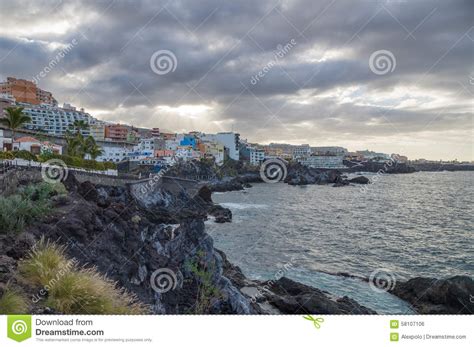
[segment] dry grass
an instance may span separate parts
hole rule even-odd
[[[22,295],[15,291],[10,289],[6,289],[3,294],[0,298],[0,314],[23,314],[27,313],[28,307],[27,303],[25,299]]]
[[[94,268],[81,268],[73,261],[67,258],[65,254],[65,248],[52,243],[41,240],[36,248],[30,252],[28,258],[22,261],[19,266],[20,272],[24,279],[32,284],[44,287],[48,292],[46,305],[66,314],[143,314],[148,313],[148,307],[138,302],[136,296],[118,287],[116,283],[102,275]]]

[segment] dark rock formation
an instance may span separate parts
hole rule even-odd
[[[232,218],[232,213],[230,210],[219,205],[214,205],[207,211],[210,215],[215,217],[215,221],[216,223],[220,223],[231,222]]]
[[[397,282],[391,293],[412,304],[419,314],[474,314],[474,282],[472,278],[467,276],[456,276],[451,278],[445,279],[425,278],[419,277],[411,279],[405,282]]]
[[[240,289],[251,302],[255,311],[265,314],[376,314],[376,312],[359,304],[355,301],[347,297],[338,298],[316,288],[299,283],[285,277],[280,278],[274,281],[259,281],[247,279],[243,274],[240,268],[230,263],[223,252],[218,251],[223,260],[223,273],[236,287]]]
[[[75,258],[81,265],[96,266],[99,271],[118,283],[118,285],[136,294],[140,301],[150,306],[153,313],[230,313],[239,314],[254,313],[249,301],[222,274],[222,259],[214,249],[212,239],[206,234],[204,224],[205,215],[195,201],[187,200],[178,205],[178,197],[164,196],[169,199],[168,204],[144,207],[140,206],[130,195],[125,188],[92,185],[88,183],[78,184],[72,177],[69,182],[71,190],[64,205],[59,204],[52,215],[32,225],[19,235],[0,235],[0,276],[2,284],[13,281],[17,262],[29,252],[37,240],[43,237],[66,246],[66,251],[71,258]],[[153,274],[161,269],[167,269],[172,272],[168,278],[171,282],[171,289],[164,292],[153,290]],[[193,269],[210,273],[210,280],[204,284],[219,294],[203,303],[197,301],[203,280],[198,272]],[[32,312],[45,312],[44,302],[40,301],[31,308]],[[229,218],[225,209],[215,208],[216,214],[220,214],[222,218]],[[167,224],[171,219],[180,224]],[[23,288],[23,292],[30,293],[29,288]]]
[[[277,308],[283,313],[290,314],[376,314],[376,312],[370,309],[360,305],[355,301],[345,296],[341,298],[332,299],[329,294],[318,289],[296,282],[284,277],[274,282],[264,282],[262,287],[268,288],[268,292],[263,295],[264,299]]]
[[[213,192],[217,192],[236,191],[251,187],[251,183],[255,183],[262,182],[261,176],[257,173],[245,173],[247,174],[240,175],[236,177],[228,177],[221,179],[214,179],[208,183],[209,189]]]
[[[285,182],[291,185],[323,184],[336,183],[340,180],[341,174],[338,170],[333,170],[315,169],[304,166],[298,163],[290,163],[287,167],[287,176]]]
[[[367,177],[363,176],[358,176],[354,178],[348,180],[348,182],[358,184],[369,184],[370,182],[370,181]]]
[[[346,161],[342,162],[349,168],[345,171],[352,172],[380,172],[390,174],[408,173],[412,173],[416,171],[414,167],[405,163],[389,160],[382,162],[374,161],[358,162]]]
[[[412,163],[411,166],[413,166],[416,171],[430,171],[434,172],[445,171],[474,171],[474,164],[464,163]]]

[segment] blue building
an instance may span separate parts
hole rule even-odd
[[[189,135],[185,135],[183,139],[183,140],[180,141],[180,146],[190,146],[194,149],[196,149],[196,141],[195,137]]]

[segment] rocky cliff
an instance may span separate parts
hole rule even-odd
[[[229,211],[213,203],[210,190],[204,186],[193,196],[174,190],[169,192],[165,186],[158,186],[141,197],[131,193],[129,187],[93,185],[89,182],[78,182],[71,173],[63,184],[67,190],[65,194],[49,196],[52,211],[26,227],[23,232],[0,233],[0,299],[7,288],[19,288],[31,298],[42,288],[24,282],[18,274],[18,265],[43,237],[65,247],[68,258],[76,260],[79,267],[95,267],[99,273],[116,282],[117,286],[131,293],[154,314],[208,314],[374,314],[375,312],[346,297],[339,298],[331,294],[284,277],[267,281],[258,281],[246,278],[240,269],[229,262],[224,253],[215,249],[212,238],[206,233],[204,222],[208,215],[230,220]],[[417,279],[398,284],[392,293],[412,304],[421,313],[472,313],[472,303],[466,297],[473,289],[472,279],[463,277],[449,280]],[[48,288],[42,300],[31,300],[28,305],[28,312],[39,313],[62,313],[47,306]],[[17,181],[19,187],[38,183],[26,177]]]
[[[348,298],[334,299],[327,293],[283,279],[270,287],[265,283],[246,279],[240,270],[229,263],[224,254],[214,248],[212,239],[205,231],[204,221],[215,206],[210,199],[210,192],[204,188],[194,197],[174,195],[164,189],[153,192],[153,198],[136,199],[125,187],[95,186],[88,182],[79,183],[71,173],[64,183],[67,189],[67,195],[52,196],[53,211],[42,219],[30,225],[21,233],[0,234],[0,296],[7,286],[19,288],[32,298],[40,288],[23,283],[18,274],[18,262],[25,258],[41,237],[53,241],[65,247],[65,252],[81,266],[94,266],[101,273],[137,297],[140,302],[147,305],[153,314],[205,313],[234,314],[283,313],[374,313]],[[41,313],[52,312],[44,299],[29,303],[29,312]],[[262,295],[254,296],[252,292],[260,287],[265,288]],[[34,182],[21,182],[28,185]]]

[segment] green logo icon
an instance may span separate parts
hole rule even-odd
[[[9,338],[18,342],[21,342],[31,337],[32,332],[31,323],[31,315],[9,315],[7,318],[7,335]]]
[[[391,320],[390,323],[390,328],[393,329],[398,329],[399,327],[399,321],[397,320]]]
[[[390,341],[394,342],[398,342],[399,340],[399,334],[397,333],[390,333]]]
[[[323,321],[325,320],[321,317],[318,317],[316,318],[310,315],[306,315],[308,316],[303,316],[303,318],[307,320],[312,321],[315,328],[318,329],[321,327],[321,323],[325,322]]]

